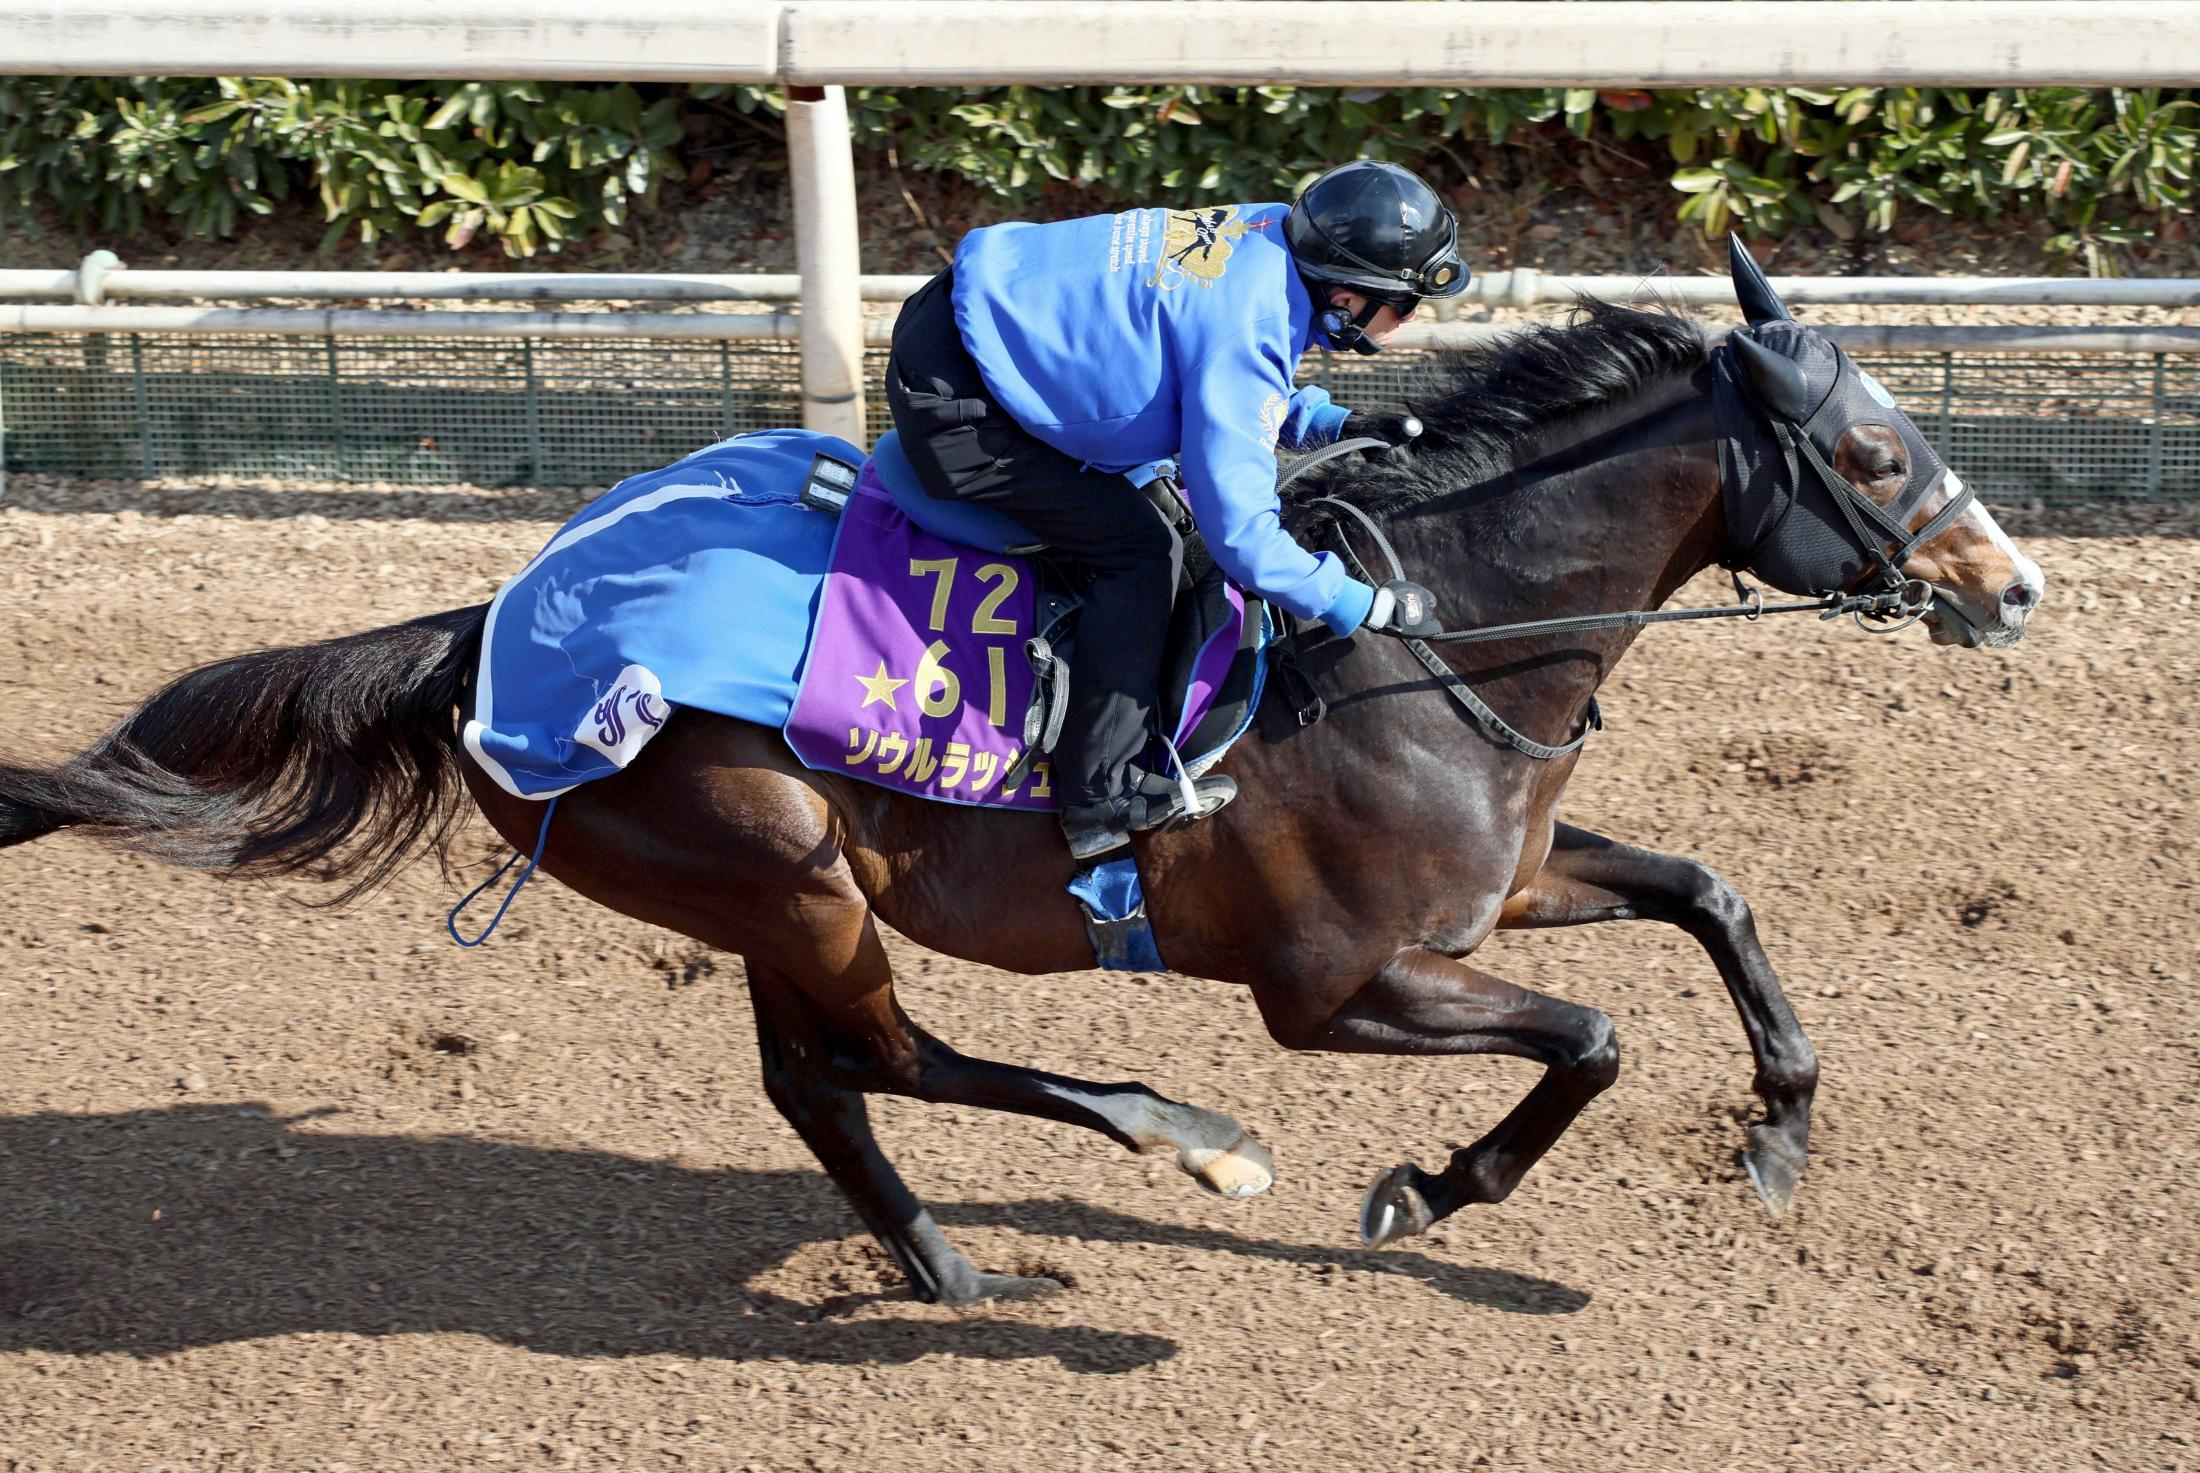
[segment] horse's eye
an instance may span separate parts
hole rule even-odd
[[[1904,468],[1900,463],[1891,461],[1882,464],[1874,471],[1874,480],[1885,479],[1903,473]]]

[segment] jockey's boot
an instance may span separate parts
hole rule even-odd
[[[1210,816],[1237,796],[1235,779],[1216,773],[1191,780],[1191,803],[1182,783],[1159,774],[1140,774],[1130,790],[1105,801],[1089,804],[1064,804],[1060,820],[1073,857],[1082,862],[1128,844],[1129,835]]]

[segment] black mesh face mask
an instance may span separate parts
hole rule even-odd
[[[1889,585],[1902,584],[1901,566],[1919,545],[1944,531],[1971,500],[1967,487],[1915,534],[1908,524],[1947,476],[1947,466],[1879,383],[1828,339],[1789,317],[1737,240],[1731,248],[1737,295],[1750,319],[1713,357],[1713,392],[1728,530],[1727,565],[1747,568],[1775,588],[1804,595],[1846,590],[1875,566]],[[1887,427],[1900,436],[1909,470],[1903,489],[1883,507],[1871,502],[1832,469],[1839,443],[1850,431],[1867,424]]]

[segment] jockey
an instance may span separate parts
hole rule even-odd
[[[1185,502],[1217,565],[1236,585],[1340,634],[1396,622],[1402,600],[1350,577],[1334,553],[1309,554],[1281,526],[1275,448],[1304,450],[1355,434],[1401,443],[1420,428],[1408,415],[1345,410],[1317,386],[1293,390],[1294,369],[1308,345],[1375,353],[1425,297],[1454,295],[1468,285],[1451,212],[1421,179],[1393,165],[1360,160],[1320,175],[1294,203],[1137,210],[1052,223],[1007,223],[970,232],[951,265],[908,301],[895,326],[885,388],[903,448],[931,496],[990,505],[1013,518],[1090,579],[1068,685],[1069,710],[1053,760],[1065,833],[1080,862],[1126,845],[1129,833],[1214,811],[1236,794],[1227,776],[1200,777],[1190,811],[1179,784],[1133,765],[1146,739],[1183,551],[1173,490],[1153,479],[1154,462],[1179,462]]]

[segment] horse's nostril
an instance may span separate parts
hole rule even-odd
[[[2036,600],[2036,595],[2030,587],[2022,582],[2008,587],[2003,596],[2003,603],[2021,610],[2030,608]]]

